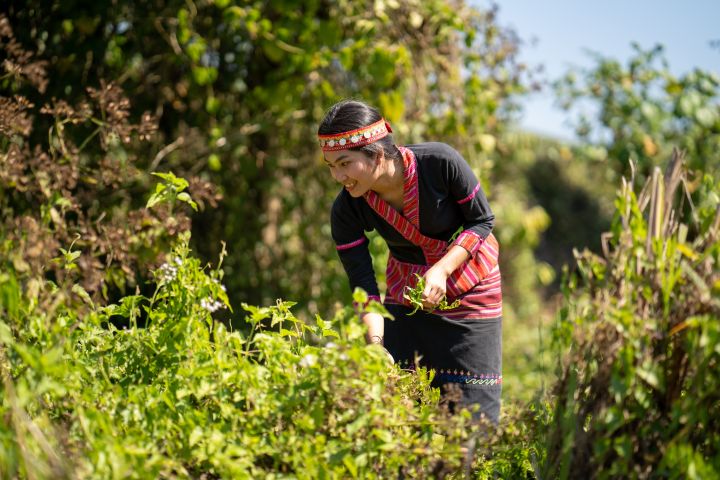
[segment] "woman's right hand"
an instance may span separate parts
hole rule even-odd
[[[436,264],[427,271],[424,276],[425,286],[422,295],[423,306],[428,310],[432,311],[446,295],[446,288],[448,273],[443,270],[441,266]]]

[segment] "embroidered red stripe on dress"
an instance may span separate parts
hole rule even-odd
[[[428,237],[421,234],[418,229],[411,224],[406,218],[391,207],[373,191],[369,191],[366,195],[366,199],[368,203],[376,212],[396,229],[400,232],[402,236],[412,243],[419,246],[424,250],[428,250],[440,252],[444,250],[446,242]]]
[[[404,188],[404,197],[403,214],[408,220],[412,224],[419,229],[420,225],[419,212],[419,192],[417,172],[417,163],[413,152],[405,147],[398,147],[403,155],[403,159],[405,171]]]
[[[476,254],[482,244],[485,240],[476,233],[469,230],[465,230],[458,236],[454,242],[454,244],[458,245],[464,248],[473,256]]]
[[[428,265],[404,263],[389,256],[386,272],[387,289],[385,303],[410,305],[403,296],[405,286],[415,287],[415,274],[422,275],[447,252],[448,242],[425,236],[419,231],[419,194],[416,159],[412,151],[400,146],[405,170],[403,213],[399,213],[373,191],[366,193],[365,198],[369,206],[399,232],[407,240],[422,249]],[[502,313],[501,279],[498,264],[499,245],[493,234],[484,239],[472,231],[464,231],[455,243],[469,250],[473,261],[457,271],[453,278],[448,280],[448,295],[453,291],[461,302],[461,307],[441,313],[450,318],[462,318],[485,319],[500,317]],[[470,195],[457,203],[462,204],[472,200],[480,188],[479,183]]]
[[[471,289],[454,298],[460,300],[461,304],[457,309],[435,313],[450,318],[488,319],[502,316],[502,302],[501,279],[499,267],[496,265],[486,277],[471,286],[465,285]],[[385,304],[397,304],[409,306],[409,302],[403,296],[405,286],[413,287],[415,283],[415,273],[423,275],[430,266],[400,262],[391,256],[388,261],[388,265],[386,277],[387,289]],[[473,271],[471,275],[475,275],[478,273]]]

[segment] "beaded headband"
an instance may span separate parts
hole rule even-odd
[[[393,131],[390,126],[384,119],[380,120],[370,125],[353,130],[336,134],[318,135],[318,137],[322,151],[336,151],[366,145],[374,142],[383,138]]]

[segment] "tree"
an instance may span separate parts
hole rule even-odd
[[[580,113],[577,129],[587,157],[606,161],[618,175],[630,175],[630,160],[634,161],[640,177],[645,179],[662,158],[667,158],[675,147],[686,150],[688,168],[717,173],[719,165],[714,154],[720,146],[720,78],[717,74],[697,69],[678,76],[671,72],[660,45],[646,51],[634,44],[635,53],[624,65],[616,60],[595,55],[596,66],[587,70],[571,71],[556,84],[561,103],[567,109],[584,108],[596,114],[594,121],[587,113]]]
[[[516,63],[517,39],[496,24],[494,11],[480,12],[459,1],[376,1],[371,3],[344,1],[231,2],[226,0],[194,2],[157,0],[109,5],[101,1],[81,8],[78,2],[43,1],[29,8],[12,3],[3,7],[21,45],[36,52],[38,60],[46,63],[48,83],[42,91],[5,80],[4,91],[25,95],[34,105],[42,105],[52,98],[62,98],[73,106],[86,99],[86,89],[111,80],[125,91],[131,101],[128,116],[139,120],[145,111],[157,117],[159,129],[153,145],[136,147],[139,171],[169,170],[191,179],[191,194],[208,193],[198,200],[202,213],[193,219],[195,247],[207,258],[215,258],[222,239],[231,251],[226,263],[229,290],[234,303],[241,299],[261,304],[278,296],[315,299],[322,308],[350,295],[327,233],[325,214],[337,189],[318,165],[319,154],[314,138],[316,125],[327,107],[344,96],[359,96],[380,107],[393,124],[402,143],[431,138],[451,141],[473,162],[487,145],[487,137],[498,131],[513,108],[507,97],[522,90],[523,66]],[[47,141],[38,116],[27,142],[42,145]],[[206,208],[217,199],[202,181],[216,184],[222,199],[217,209]],[[135,197],[130,202],[139,207],[145,199]],[[487,183],[487,170],[480,173]]]

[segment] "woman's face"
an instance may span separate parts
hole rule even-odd
[[[378,167],[381,163],[382,158],[371,158],[361,151],[344,150],[324,152],[324,158],[334,179],[343,185],[350,195],[354,197],[359,197],[363,195],[372,188],[378,176]]]

